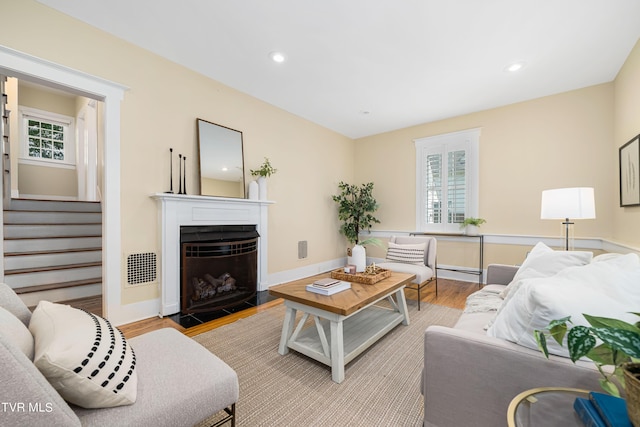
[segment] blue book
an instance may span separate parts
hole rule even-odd
[[[600,415],[590,400],[585,398],[578,398],[574,402],[574,409],[585,426],[586,427],[607,427]]]
[[[632,427],[628,414],[625,400],[619,397],[597,392],[590,392],[588,397],[601,416],[607,427]]]

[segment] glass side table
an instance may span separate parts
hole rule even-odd
[[[580,426],[584,425],[573,408],[574,401],[577,397],[588,398],[588,390],[558,387],[541,387],[524,391],[513,398],[508,407],[507,416],[508,427],[561,427]]]

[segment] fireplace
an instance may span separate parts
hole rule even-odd
[[[181,313],[185,314],[207,312],[235,306],[243,303],[256,295],[258,280],[258,246],[259,236],[255,225],[213,225],[209,226],[180,226],[181,278]]]

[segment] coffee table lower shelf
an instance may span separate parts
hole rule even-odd
[[[377,302],[386,298],[390,304],[390,308],[378,306],[372,304],[348,316],[344,316],[289,300],[285,300],[286,311],[279,351],[282,355],[287,354],[290,348],[331,367],[333,381],[339,383],[345,379],[345,365],[356,357],[399,324],[409,325],[409,321],[403,289],[402,288],[381,298]],[[294,330],[294,326],[297,311],[302,311],[302,316]],[[303,327],[311,315],[313,323]]]

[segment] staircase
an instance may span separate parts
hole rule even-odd
[[[99,202],[54,201],[42,200],[12,199],[9,207],[4,208],[4,256],[5,282],[14,289],[28,306],[36,306],[39,300],[62,301],[102,294],[102,231],[101,206]]]

